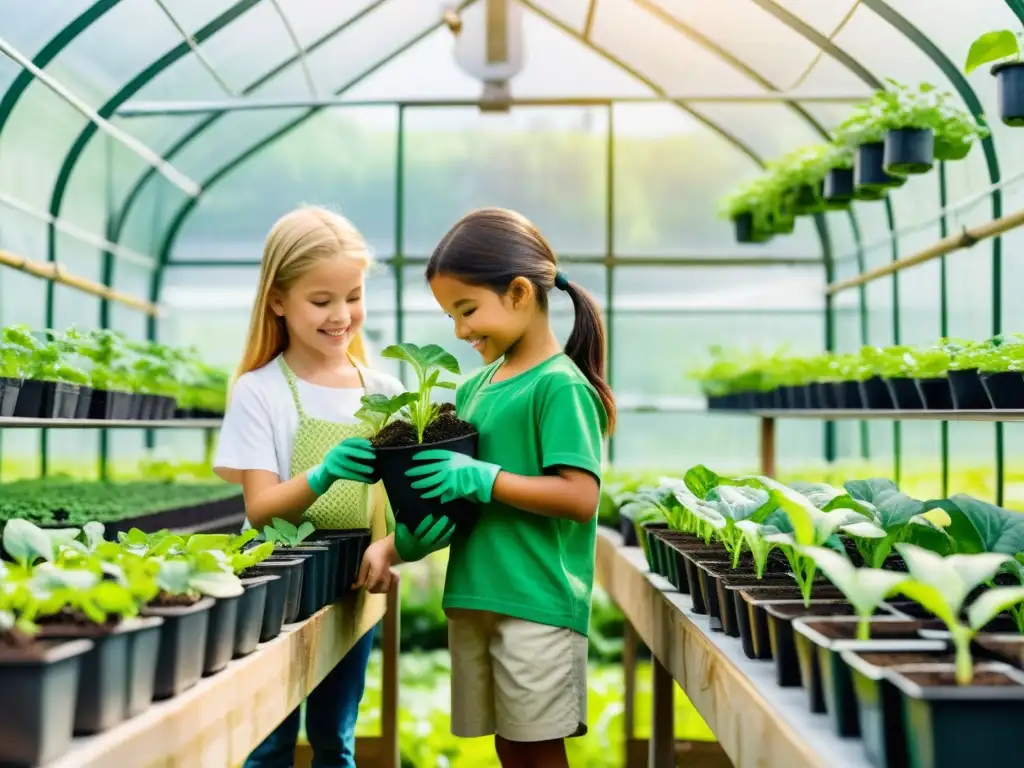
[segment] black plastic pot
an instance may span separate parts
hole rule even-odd
[[[408,446],[376,448],[376,469],[386,489],[396,522],[402,522],[414,531],[428,514],[436,518],[446,516],[457,525],[472,525],[480,513],[477,504],[467,499],[459,499],[443,504],[436,498],[423,500],[421,496],[422,491],[410,487],[416,478],[407,477],[405,472],[418,464],[412,460],[415,454],[425,449],[443,449],[476,457],[479,434],[474,434],[435,443]]]
[[[128,687],[126,699],[126,718],[134,717],[149,708],[154,698],[156,676],[162,633],[163,619],[158,616],[138,619],[148,624],[128,634],[127,662],[128,666]]]
[[[821,632],[831,626],[845,628],[848,635],[855,636],[857,617],[844,617],[798,618],[792,623],[803,684],[809,699],[809,708],[812,713],[828,713],[835,733],[841,738],[859,735],[858,711],[850,670],[839,654],[844,650],[878,652],[882,653],[903,651],[942,652],[947,650],[947,643],[933,640],[922,640],[917,633],[921,622],[894,617],[876,617],[871,622],[871,640],[845,639],[832,639]]]
[[[639,543],[634,522],[632,517],[624,514],[620,510],[619,517],[619,532],[623,540],[623,546],[628,547],[638,547]]]
[[[211,598],[204,598],[189,606],[162,607],[146,606],[143,610],[144,615],[161,617],[165,620],[162,626],[154,692],[154,699],[162,699],[174,696],[193,686],[202,676],[210,613],[215,601]]]
[[[0,713],[0,764],[35,765],[49,763],[64,754],[71,745],[82,657],[95,646],[88,639],[54,643],[40,659],[20,659],[6,656],[0,659]]]
[[[755,237],[754,221],[752,213],[742,213],[732,219],[734,227],[736,241],[740,243],[751,243],[756,242]]]
[[[61,382],[43,382],[43,395],[40,408],[40,417],[44,418],[65,419],[74,419],[80,393],[80,389],[78,385]]]
[[[977,368],[968,370],[949,370],[948,375],[952,397],[953,407],[958,410],[991,410],[992,404],[983,386]]]
[[[259,643],[268,596],[268,585],[273,581],[279,581],[281,577],[268,575],[247,578],[242,580],[245,591],[239,601],[238,621],[233,641],[233,656],[237,658],[245,656],[253,652]]]
[[[923,379],[915,379],[915,383],[928,410],[952,410],[953,406],[951,390],[948,378],[944,376],[935,378]]]
[[[118,725],[129,716],[129,695],[136,685],[148,683],[151,691],[155,670],[155,654],[151,654],[148,666],[132,665],[131,651],[133,644],[144,643],[155,646],[159,643],[159,634],[163,619],[156,617],[124,620],[113,627],[94,627],[75,625],[41,625],[37,639],[71,638],[89,640],[94,646],[81,657],[78,689],[75,706],[74,734],[94,734]]]
[[[915,383],[915,379],[907,377],[897,377],[884,379],[896,408],[900,410],[918,410],[924,408],[924,402],[920,392]]]
[[[643,522],[636,526],[638,533],[638,537],[641,548],[644,553],[649,569],[653,573],[657,573],[657,565],[655,561],[656,554],[653,549],[651,541],[654,537],[651,534],[652,529],[667,528],[667,523],[663,521],[650,520],[652,521]]]
[[[667,555],[671,560],[671,570],[673,586],[682,594],[690,594],[691,590],[686,570],[683,551],[669,544],[666,547],[667,551]]]
[[[695,561],[684,553],[684,565],[687,582],[690,586],[690,593],[693,612],[698,615],[707,615],[708,611],[700,586],[700,570]]]
[[[42,410],[44,387],[44,382],[32,379],[24,379],[21,384],[19,396],[14,409],[13,416],[21,418],[39,418]]]
[[[217,598],[208,613],[208,622],[205,641],[202,676],[213,675],[225,668],[232,658],[239,613],[240,596],[226,598]]]
[[[781,574],[765,574],[760,580],[754,575],[741,574],[718,577],[715,585],[723,632],[728,636],[744,639],[744,652],[750,651],[748,657],[752,658],[752,644],[749,640],[749,632],[744,636],[740,626],[745,623],[749,628],[749,622],[743,621],[747,615],[745,603],[737,595],[737,590],[752,588],[759,586],[786,586],[796,584],[790,576]]]
[[[277,636],[283,624],[293,622],[298,611],[301,588],[303,561],[300,557],[287,560],[266,560],[255,566],[246,570],[245,576],[275,575],[281,578],[268,583],[268,591],[263,623],[260,636],[260,642],[265,642]]]
[[[1024,375],[1015,371],[1006,371],[997,373],[985,373],[980,376],[982,384],[993,408],[1011,410],[1024,408]]]
[[[874,376],[866,380],[859,382],[862,400],[865,408],[869,410],[891,410],[895,408],[892,394],[886,385],[885,380],[878,376]]]
[[[996,64],[990,71],[996,78],[1000,117],[1004,124],[1013,127],[1024,126],[1024,62],[1013,61]]]
[[[83,385],[79,387],[79,395],[73,418],[78,419],[87,419],[90,410],[93,393],[92,387]]]
[[[709,626],[712,631],[722,631],[723,627],[716,585],[717,580],[708,569],[713,569],[717,566],[728,569],[731,565],[728,557],[703,557],[695,560],[696,569],[701,599],[704,603],[709,620]]]
[[[817,383],[811,383],[804,386],[806,395],[807,405],[808,408],[814,410],[821,410],[823,407],[820,395],[820,390]]]
[[[304,565],[299,611],[297,618],[303,620],[314,614],[326,605],[326,598],[327,568],[330,557],[330,546],[322,545],[307,545],[291,548],[282,548],[281,553],[288,557],[310,554],[312,556]]]
[[[823,190],[823,195],[827,203],[848,203],[854,199],[855,186],[854,181],[854,172],[852,168],[846,169],[836,168],[831,170],[825,175]]]
[[[290,556],[286,555],[273,556],[264,561],[260,566],[281,563],[290,563],[298,561],[297,568],[290,575],[285,605],[284,624],[290,624],[297,621],[301,608],[301,599],[304,582],[312,567],[313,554],[308,554]]]
[[[883,193],[889,188],[902,185],[906,179],[887,173],[884,168],[885,142],[875,142],[861,145],[857,148],[854,165],[854,183],[858,193],[862,190],[872,193]]]
[[[827,410],[839,408],[836,396],[836,391],[833,382],[818,382],[812,385],[817,391],[817,399],[820,408]]]
[[[927,664],[889,668],[889,678],[902,695],[903,720],[906,733],[909,768],[961,768],[965,766],[1013,765],[1019,761],[1019,728],[1024,719],[1024,674],[1008,665],[993,663],[975,664],[975,676],[984,675],[998,676],[1012,684],[992,685],[925,684],[923,677],[939,673],[952,674],[953,664]]]
[[[0,417],[7,418],[14,416],[16,407],[22,384],[22,380],[18,378],[5,378],[0,378]]]
[[[865,408],[863,399],[858,381],[842,381],[833,383],[833,395],[838,408],[846,410],[857,410]]]
[[[889,131],[885,137],[883,165],[885,172],[891,175],[903,176],[927,173],[933,167],[935,138],[932,129],[903,128]]]

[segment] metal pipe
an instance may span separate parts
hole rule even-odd
[[[47,212],[34,208],[27,203],[6,193],[0,192],[0,204],[25,214],[41,222],[51,225],[56,229],[74,239],[102,250],[109,251],[123,260],[148,268],[152,268],[156,265],[154,258],[123,246],[117,245],[64,219],[53,216]]]
[[[194,55],[227,95],[234,97],[240,96],[238,91],[230,86],[223,78],[201,50],[195,40],[172,13],[163,0],[154,0],[168,19],[177,30]]]
[[[391,99],[351,99],[332,97],[314,98],[299,97],[282,99],[204,100],[186,101],[138,101],[125,103],[117,111],[118,116],[126,118],[165,115],[203,114],[242,111],[308,108],[344,108],[386,106],[425,107],[472,107],[491,106],[488,102],[479,99],[459,98],[412,99],[398,101]],[[547,106],[606,106],[610,104],[652,103],[860,103],[873,94],[869,91],[853,92],[807,91],[759,91],[719,93],[709,92],[694,92],[675,95],[586,97],[535,97],[513,98],[502,104],[510,107]]]
[[[69,104],[100,129],[152,166],[168,180],[186,194],[192,197],[198,196],[201,190],[199,185],[165,161],[160,155],[141,142],[106,120],[62,84],[38,67],[7,41],[0,37],[0,51],[28,71],[40,82]]]
[[[157,316],[161,313],[156,305],[88,279],[68,273],[65,266],[56,262],[37,262],[0,249],[0,265],[7,266],[51,282],[68,286],[88,294],[119,303],[152,316]]]
[[[287,14],[278,0],[269,0],[280,19],[294,47],[312,99],[318,99],[318,90],[308,60],[305,50]]]
[[[826,288],[827,294],[835,294],[853,287],[861,285],[943,256],[955,251],[969,248],[981,241],[992,238],[1024,225],[1024,208],[972,228],[962,228],[960,232],[943,238],[936,243],[908,256],[844,280],[829,284]]]

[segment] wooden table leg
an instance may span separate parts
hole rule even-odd
[[[774,478],[776,469],[775,464],[775,421],[774,417],[761,417],[760,425],[761,474],[767,477]]]
[[[644,768],[639,765],[635,765],[631,757],[633,751],[631,747],[636,737],[635,722],[636,680],[636,661],[638,638],[635,630],[629,620],[624,620],[623,639],[622,663],[624,678],[624,737],[623,744],[624,758],[623,765],[627,768]]]
[[[673,696],[675,683],[670,673],[656,658],[652,658],[652,720],[649,750],[649,768],[675,768],[674,704]]]

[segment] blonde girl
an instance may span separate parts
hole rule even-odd
[[[358,585],[378,593],[391,589],[393,576],[389,566],[383,491],[367,483],[374,455],[364,426],[355,416],[363,393],[396,394],[404,389],[397,379],[369,368],[362,328],[365,317],[365,276],[371,261],[365,241],[348,219],[320,207],[302,207],[278,219],[267,237],[246,344],[221,431],[214,469],[221,478],[242,485],[249,525],[262,528],[279,516],[294,523],[309,519],[317,528],[340,529],[370,528],[373,542],[366,552]],[[354,729],[374,632],[368,632],[309,696],[305,726],[314,753],[313,766],[354,766]],[[291,767],[301,717],[298,708],[246,759],[245,768]]]

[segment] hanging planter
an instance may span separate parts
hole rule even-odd
[[[931,169],[934,163],[934,132],[929,128],[900,128],[887,132],[884,143],[883,169],[890,175],[903,176],[926,173]]]
[[[832,168],[825,176],[823,187],[823,196],[828,205],[845,205],[854,199],[855,189],[853,168]]]
[[[883,193],[890,188],[900,186],[906,182],[906,178],[894,175],[887,172],[884,167],[885,143],[880,141],[861,145],[857,149],[855,157],[854,176],[854,182],[858,192],[865,190],[867,194],[878,193]],[[866,199],[880,199],[870,197]]]
[[[1003,123],[1012,127],[1019,127],[1024,126],[1024,62],[1017,61],[1000,63],[992,68],[992,73],[996,79],[1000,116]]]

